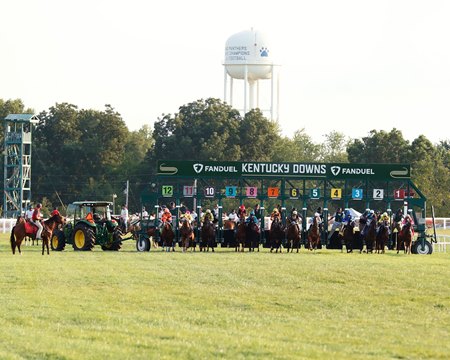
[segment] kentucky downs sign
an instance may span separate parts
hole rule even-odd
[[[301,179],[305,178],[326,179],[357,179],[380,180],[410,179],[410,164],[359,164],[337,163],[287,163],[283,162],[277,163],[262,162],[200,161],[183,161],[159,160],[157,166],[157,176],[202,177],[229,178],[251,177],[268,178],[294,178]]]

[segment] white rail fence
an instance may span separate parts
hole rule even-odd
[[[0,233],[10,233],[12,228],[16,223],[17,219],[9,219],[1,218],[0,221]]]
[[[447,247],[448,245],[448,250],[450,253],[450,235],[437,235],[437,243],[434,243],[432,244],[434,253],[435,252],[442,252],[446,253],[447,251]]]

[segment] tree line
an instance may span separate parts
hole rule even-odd
[[[80,109],[75,105],[67,103],[58,103],[37,115],[41,121],[33,127],[32,155],[32,202],[42,202],[45,208],[61,207],[78,200],[112,200],[113,193],[117,195],[116,204],[125,203],[125,184],[128,179],[130,184],[128,195],[130,212],[140,210],[140,193],[149,187],[156,170],[156,161],[164,159],[183,160],[304,162],[393,163],[411,163],[412,179],[428,199],[428,203],[435,206],[436,216],[447,216],[450,197],[450,142],[446,140],[433,145],[424,135],[420,135],[411,142],[403,138],[401,130],[371,130],[365,138],[353,139],[336,130],[324,135],[323,143],[315,143],[304,129],[297,130],[290,136],[282,136],[278,124],[266,119],[259,109],[251,110],[242,117],[238,111],[219,99],[210,98],[198,100],[180,107],[178,113],[161,115],[151,126],[146,124],[136,131],[130,131],[119,113],[109,104],[102,110]],[[20,99],[0,100],[0,118],[4,119],[9,113],[34,113],[33,109],[26,108]],[[4,143],[4,129],[0,134],[2,148]],[[1,170],[3,179],[3,156]]]

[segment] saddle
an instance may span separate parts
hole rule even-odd
[[[38,228],[35,224],[28,220],[26,220],[24,224],[26,233],[27,234],[31,235],[36,236]]]

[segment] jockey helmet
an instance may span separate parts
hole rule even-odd
[[[294,210],[292,214],[295,215],[297,215],[298,214],[296,210]]]
[[[208,209],[207,208],[206,213],[211,213],[211,211],[212,210]]]
[[[51,216],[58,215],[60,215],[59,211],[56,209],[52,211]]]
[[[374,214],[374,210],[370,210],[370,214]]]
[[[274,208],[273,211],[274,213],[278,213],[278,208]]]
[[[251,211],[250,214],[252,216],[256,215],[255,214],[254,211]]]
[[[188,210],[186,210],[185,214],[190,214],[190,211]]]
[[[385,212],[381,215],[384,217],[388,217],[388,216],[387,212]]]
[[[40,204],[39,202],[36,206],[36,208],[41,208],[42,206],[41,202]]]
[[[242,204],[239,208],[239,209],[244,210],[245,210],[245,205]]]
[[[164,211],[166,213],[170,213],[170,210],[167,208],[165,208]]]

